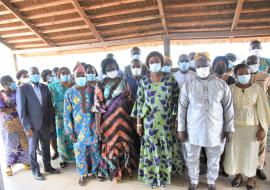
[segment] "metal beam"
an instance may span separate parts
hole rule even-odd
[[[13,5],[6,0],[0,0],[0,3],[7,9],[18,19],[29,29],[35,34],[45,43],[50,46],[54,46],[54,44],[49,40],[31,23],[14,7],[13,6]]]
[[[232,31],[237,27],[241,12],[244,2],[244,0],[238,0],[234,16],[232,25],[231,27],[231,31]]]

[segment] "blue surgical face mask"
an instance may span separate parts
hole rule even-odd
[[[228,65],[228,69],[230,69],[234,67],[234,62],[229,60],[228,62],[229,64]]]
[[[187,71],[188,70],[190,65],[189,62],[179,62],[179,67],[181,71]]]
[[[161,70],[162,72],[169,73],[171,71],[171,67],[169,66],[163,66]]]
[[[161,70],[161,63],[154,63],[149,65],[150,69],[151,72],[156,73],[160,72]]]
[[[134,59],[140,60],[140,54],[135,54],[133,55],[132,56],[132,60],[136,60]]]
[[[92,82],[90,81],[96,81],[96,75],[94,74],[86,74],[87,80],[88,81]]]
[[[35,83],[39,83],[40,81],[40,75],[38,74],[33,74],[35,75],[30,75],[30,78],[31,82]]]
[[[70,82],[71,77],[69,76],[71,75],[61,75],[60,78],[61,81],[65,83]]]
[[[54,81],[54,77],[52,76],[48,78],[48,83],[53,83]]]
[[[12,82],[9,86],[9,87],[11,91],[15,91],[17,88],[17,86],[15,82]]]
[[[239,75],[237,76],[238,82],[245,85],[246,84],[248,84],[251,78],[251,75],[249,74],[247,75]]]
[[[86,77],[77,77],[79,78],[75,78],[75,82],[77,86],[82,87],[84,87],[85,86],[87,81]]]

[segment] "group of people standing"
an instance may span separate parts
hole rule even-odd
[[[241,186],[243,179],[243,175],[248,177],[246,184],[247,189],[255,189],[256,185],[255,176],[266,179],[263,169],[265,162],[265,157],[267,133],[270,122],[269,95],[270,89],[270,61],[259,56],[261,45],[259,41],[252,41],[250,49],[253,54],[242,63],[235,65],[236,57],[233,53],[216,57],[212,64],[209,53],[204,52],[185,54],[180,55],[178,61],[179,68],[172,69],[172,63],[170,59],[155,51],[148,55],[144,64],[140,61],[141,50],[136,47],[131,50],[132,62],[122,72],[112,54],[108,54],[101,64],[102,71],[99,76],[93,64],[77,63],[72,73],[67,67],[63,67],[58,70],[45,70],[40,74],[38,68],[32,67],[28,71],[22,70],[16,75],[19,82],[18,86],[9,75],[2,77],[0,82],[4,89],[0,92],[0,127],[6,149],[7,161],[7,175],[12,176],[12,166],[17,163],[23,163],[26,170],[31,168],[34,178],[38,180],[44,180],[37,159],[37,151],[40,143],[42,157],[44,164],[44,171],[53,174],[59,174],[59,171],[51,166],[51,159],[56,159],[59,155],[61,168],[65,168],[69,162],[75,161],[79,176],[79,185],[85,185],[89,174],[95,176],[97,180],[102,181],[109,179],[119,183],[124,178],[131,178],[134,170],[138,169],[138,179],[154,188],[171,184],[171,175],[181,174],[187,170],[190,182],[188,190],[196,190],[199,184],[200,164],[200,157],[205,156],[207,167],[207,181],[209,190],[216,190],[216,181],[220,172],[224,175],[236,175],[231,183],[233,187]],[[50,144],[54,151],[52,158],[50,154]]]

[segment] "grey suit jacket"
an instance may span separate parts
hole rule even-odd
[[[25,131],[29,131],[31,129],[34,131],[38,131],[42,126],[46,126],[49,130],[52,123],[53,111],[53,107],[51,99],[51,95],[47,85],[40,83],[40,89],[42,97],[42,106],[40,103],[36,94],[35,93],[33,88],[30,83],[29,84],[25,84],[19,87],[18,87],[16,95],[17,110],[21,121]]]

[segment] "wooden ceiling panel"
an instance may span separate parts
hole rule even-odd
[[[116,46],[114,42],[119,40],[119,44],[129,43],[137,41],[137,39],[147,39],[149,40],[158,39],[165,34],[173,38],[201,38],[217,38],[235,35],[242,38],[246,36],[259,36],[266,35],[269,28],[270,20],[270,0],[162,0],[8,0],[0,0],[0,41],[14,49],[45,48],[52,46],[63,46],[87,44],[95,44],[91,47],[97,47]],[[251,31],[260,30],[253,33]]]

